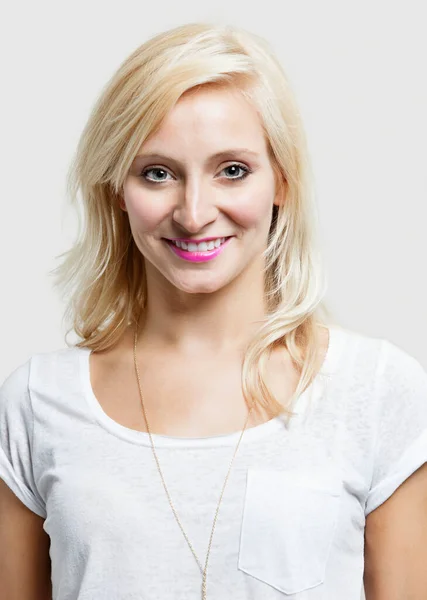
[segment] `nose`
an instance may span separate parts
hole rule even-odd
[[[180,193],[173,211],[173,221],[182,229],[190,233],[196,233],[202,230],[216,219],[218,214],[218,209],[215,203],[214,191],[207,185],[203,185],[200,180],[192,179],[186,181]]]

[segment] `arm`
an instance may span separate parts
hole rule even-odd
[[[427,594],[427,462],[401,484],[387,500],[367,516],[365,527],[365,566],[364,581],[366,600],[426,600]]]
[[[43,518],[34,513],[17,498],[4,482],[0,479],[0,600],[51,600],[52,596],[51,583],[51,575],[49,551],[49,537],[43,529]]]

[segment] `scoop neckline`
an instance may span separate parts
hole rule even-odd
[[[75,347],[79,364],[80,383],[83,395],[93,415],[100,426],[120,439],[142,446],[151,446],[150,436],[148,432],[139,431],[125,426],[112,419],[104,410],[95,395],[91,383],[89,358],[92,351],[89,347]],[[155,433],[151,433],[152,440],[155,448],[188,448],[215,447],[235,445],[240,437],[242,430],[236,432],[204,437],[191,437],[173,436]],[[329,332],[329,344],[321,368],[311,383],[302,393],[299,397],[296,409],[305,404],[307,398],[319,390],[319,386],[322,376],[331,377],[336,367],[340,353],[342,341],[342,329],[336,325],[326,325]],[[284,415],[279,415],[261,424],[246,429],[243,434],[241,444],[247,444],[265,437],[276,431],[285,427]],[[299,410],[294,410],[298,414]]]

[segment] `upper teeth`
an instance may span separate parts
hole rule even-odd
[[[187,243],[183,241],[175,240],[171,241],[178,247],[182,249],[187,250],[191,252],[212,250],[218,247],[223,243],[224,243],[226,238],[222,237],[223,238],[218,238],[214,240],[210,240],[209,242],[205,242],[195,243],[193,242]]]

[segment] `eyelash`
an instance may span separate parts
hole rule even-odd
[[[242,165],[238,163],[233,163],[224,168],[223,170],[233,167],[239,167],[243,172],[242,176],[236,177],[226,177],[227,180],[232,181],[241,181],[247,177],[253,171],[246,166]],[[168,173],[166,169],[162,167],[150,167],[145,169],[141,173],[141,175],[148,183],[159,184],[164,182],[168,180],[159,180],[155,181],[146,177],[147,173],[158,170]]]

